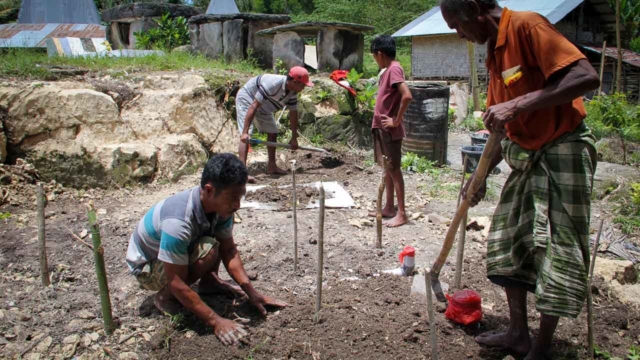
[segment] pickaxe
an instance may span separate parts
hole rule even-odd
[[[456,234],[462,220],[465,216],[470,206],[470,200],[482,185],[487,175],[490,162],[495,150],[499,144],[499,137],[493,132],[488,140],[478,165],[475,171],[474,177],[465,196],[462,200],[450,225],[444,242],[439,255],[431,269],[431,286],[436,297],[441,302],[446,302],[446,298],[443,292],[439,279],[440,271],[446,261],[455,240]]]
[[[292,145],[288,144],[280,143],[265,141],[257,139],[251,138],[250,140],[250,144],[254,146],[261,144],[262,144],[269,147],[275,147],[286,148],[290,149]],[[303,150],[317,152],[325,153],[326,154],[330,154],[327,150],[320,148],[300,146],[299,145],[298,149]]]

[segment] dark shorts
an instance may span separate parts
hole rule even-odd
[[[374,156],[375,160],[380,166],[384,168],[384,163],[383,156],[386,156],[390,162],[390,170],[401,169],[402,147],[402,139],[393,140],[390,133],[381,129],[374,128],[376,129],[372,129],[372,134],[374,142]]]

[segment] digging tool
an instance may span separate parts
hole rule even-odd
[[[296,168],[296,160],[291,160],[292,181],[293,201],[293,215],[294,237],[294,272],[297,273],[298,257],[298,244],[297,213],[297,205],[296,182],[295,176]]]
[[[253,147],[257,145],[262,144],[269,147],[277,147],[290,149],[292,145],[288,144],[280,143],[265,141],[258,139],[256,139],[252,138],[251,140],[250,138],[250,143]],[[331,154],[327,150],[320,148],[301,146],[300,145],[297,149],[302,150],[325,153],[326,154]]]
[[[591,290],[591,286],[593,279],[593,274],[601,235],[604,221],[603,217],[600,222],[599,228],[595,242],[594,249],[590,265],[587,295],[588,329],[588,349],[589,359],[595,359],[594,345],[593,302]]]
[[[470,205],[470,199],[478,190],[487,176],[489,164],[495,150],[499,144],[498,134],[492,133],[488,139],[484,150],[465,198],[463,198],[448,229],[445,240],[439,255],[431,269],[431,286],[439,302],[446,302],[446,298],[442,289],[439,279],[440,272],[449,254],[456,237],[457,232],[461,222],[466,215]]]
[[[430,328],[431,338],[431,350],[432,354],[431,358],[434,360],[438,360],[437,337],[435,319],[434,309],[433,305],[432,294],[429,288],[428,283],[430,277],[431,271],[429,268],[425,268],[425,282],[427,283],[425,288],[426,292],[428,316]]]
[[[323,280],[324,258],[324,231],[325,209],[325,193],[324,186],[321,182],[319,191],[320,191],[319,201],[320,207],[319,213],[318,234],[318,257],[317,280],[316,303],[316,313],[320,312],[322,301],[322,286]]]
[[[459,238],[458,243],[456,265],[454,280],[454,285],[456,289],[462,289],[462,284],[461,280],[463,264],[464,254],[464,249],[466,238],[466,228],[468,219],[468,215],[466,212],[463,220],[460,225]],[[466,169],[468,161],[468,157],[466,156],[464,157],[463,166],[461,184],[458,200],[457,206],[459,207],[465,182]]]

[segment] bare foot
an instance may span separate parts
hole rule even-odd
[[[526,355],[531,349],[531,340],[528,334],[521,336],[516,336],[509,333],[510,332],[496,333],[485,333],[476,337],[475,340],[478,344],[490,347],[495,347],[507,349],[521,355]]]
[[[159,292],[154,296],[154,304],[159,311],[164,314],[175,315],[179,313],[182,308],[182,304],[169,293],[165,288]]]
[[[247,182],[251,184],[255,184],[257,182],[255,177],[249,175],[247,181]]]
[[[539,350],[534,346],[531,350],[527,355],[524,360],[541,360],[552,359],[550,350],[545,351],[543,350]]]
[[[382,211],[382,217],[385,218],[391,218],[395,217],[397,212],[396,212],[395,208],[393,209],[387,209],[383,208]],[[377,211],[370,211],[368,214],[369,217],[377,217]]]
[[[267,174],[284,175],[288,174],[288,172],[287,171],[280,168],[276,165],[274,164],[273,166],[269,165],[266,172]]]
[[[235,298],[244,297],[245,295],[242,289],[238,286],[227,282],[220,279],[217,274],[211,273],[211,276],[206,276],[201,279],[198,285],[198,293],[202,295],[219,295],[217,294],[227,295]]]
[[[384,225],[391,228],[402,226],[408,222],[408,220],[407,216],[397,212],[396,216],[390,219],[383,222]]]

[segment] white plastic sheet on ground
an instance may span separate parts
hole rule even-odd
[[[337,182],[323,182],[325,193],[325,208],[350,208],[355,206],[355,202],[348,192]],[[241,202],[241,208],[245,209],[250,208],[264,210],[278,210],[278,206],[274,203],[262,203],[255,201],[247,201],[243,198]],[[269,185],[247,185],[247,193],[267,187]],[[308,209],[319,208],[319,203],[318,198],[310,202],[303,208]],[[297,187],[305,187],[310,186],[319,189],[320,187],[320,182],[314,182],[316,183],[304,184],[298,184]],[[291,185],[284,185],[277,188],[286,189],[291,189]],[[299,201],[304,198],[303,194],[299,194],[298,197]]]

